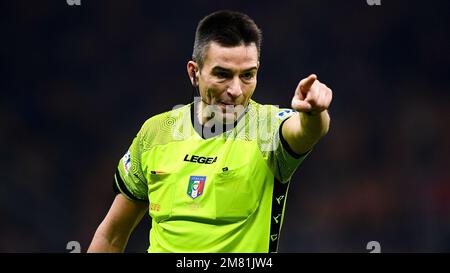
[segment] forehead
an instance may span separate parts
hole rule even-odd
[[[256,45],[253,43],[249,45],[244,45],[244,44],[234,47],[226,47],[222,46],[212,41],[209,45],[205,55],[204,67],[210,69],[218,66],[229,69],[234,70],[239,70],[246,69],[258,66],[258,53]]]

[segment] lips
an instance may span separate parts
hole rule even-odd
[[[220,105],[229,106],[235,106],[235,104],[233,103],[223,102],[219,102]]]

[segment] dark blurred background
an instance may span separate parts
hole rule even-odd
[[[333,89],[334,99],[330,110],[332,122],[330,131],[296,173],[291,186],[280,245],[280,252],[368,252],[365,245],[370,241],[379,241],[382,252],[449,252],[450,247],[449,94],[449,1],[381,1],[381,6],[369,6],[365,0],[333,1],[145,1],[81,1],[81,6],[70,6],[64,1],[10,1],[1,2],[1,28],[0,167],[0,252],[66,252],[67,241],[79,241],[84,253],[113,200],[112,181],[116,166],[143,122],[149,117],[191,100],[192,91],[186,72],[186,62],[190,59],[197,22],[204,16],[218,9],[235,9],[249,14],[263,30],[262,64],[254,97],[258,102],[288,107],[298,81],[311,73],[316,73],[321,81]],[[145,218],[131,238],[126,252],[146,252],[150,219]]]

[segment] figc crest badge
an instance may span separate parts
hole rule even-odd
[[[187,192],[188,195],[193,199],[197,198],[198,196],[202,195],[204,189],[206,178],[206,176],[190,176]]]

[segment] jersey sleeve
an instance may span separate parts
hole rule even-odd
[[[117,169],[114,178],[113,187],[116,193],[121,193],[127,197],[128,199],[142,201],[148,201],[148,185],[142,170],[141,163],[141,156],[143,148],[142,137],[142,128],[133,140],[131,145],[126,153],[119,161]]]
[[[282,183],[286,183],[289,181],[296,170],[309,154],[311,150],[303,154],[299,155],[294,152],[283,137],[281,131],[282,126],[285,121],[295,113],[295,111],[291,109],[281,109],[274,107],[269,112],[267,116],[266,125],[270,128],[268,131],[269,135],[265,147],[262,152],[267,161],[268,166],[272,171],[276,179]]]

